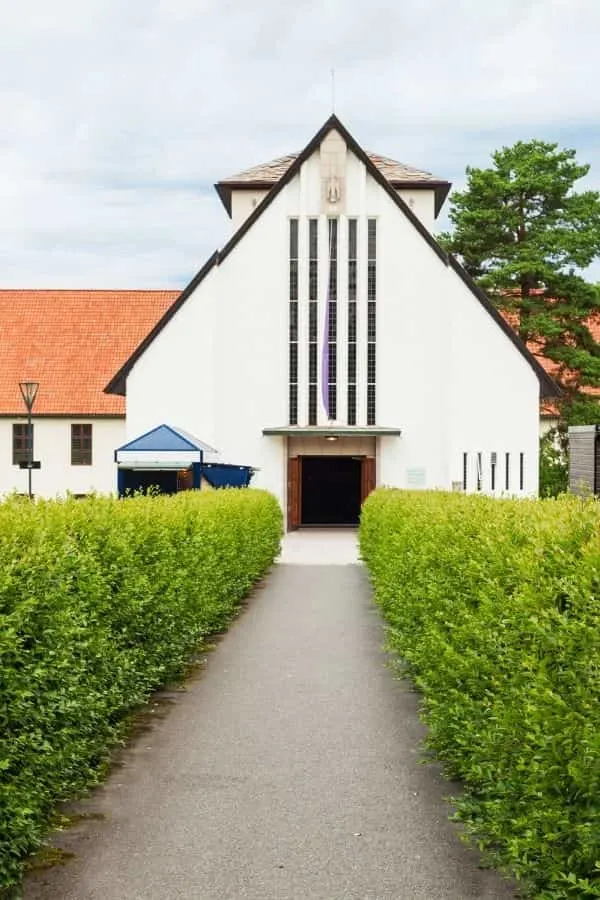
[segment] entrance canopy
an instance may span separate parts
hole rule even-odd
[[[206,456],[216,456],[217,452],[214,448],[182,430],[168,425],[162,424],[115,450],[115,460],[120,468],[135,469],[186,469],[195,464],[199,464],[205,461]]]
[[[295,426],[291,425],[263,428],[263,436],[295,436],[328,437],[366,437],[389,436],[400,436],[402,432],[399,428],[394,428],[378,426],[345,426],[332,424],[325,426]]]

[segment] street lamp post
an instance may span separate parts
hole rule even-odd
[[[28,477],[28,493],[29,499],[32,499],[32,479],[33,457],[32,409],[36,398],[39,386],[39,382],[20,382],[19,386],[28,414],[27,443],[28,455],[27,459]]]

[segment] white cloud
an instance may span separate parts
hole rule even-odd
[[[460,183],[466,164],[485,165],[492,150],[520,138],[541,137],[577,148],[579,159],[593,163],[589,184],[600,187],[598,60],[595,44],[600,25],[598,0],[511,0],[489,5],[476,0],[422,0],[417,4],[360,0],[298,0],[293,4],[262,0],[249,4],[240,0],[54,0],[25,0],[21,5],[5,5],[0,43],[3,65],[0,77],[0,169],[2,286],[181,287],[229,232],[229,223],[210,185],[220,177],[305,145],[330,112],[330,67],[336,66],[337,111],[363,146],[431,170]]]

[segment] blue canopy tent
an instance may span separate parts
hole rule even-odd
[[[184,490],[201,488],[203,477],[211,487],[248,486],[253,473],[252,467],[213,463],[205,460],[206,456],[216,456],[217,450],[179,428],[162,424],[118,448],[115,452],[115,461],[118,467],[118,496],[137,491],[145,491],[152,487],[162,493],[172,494]]]

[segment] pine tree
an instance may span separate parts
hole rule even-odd
[[[600,345],[594,340],[587,323],[591,315],[600,314],[599,293],[581,274],[600,253],[600,193],[589,190],[578,193],[573,190],[575,183],[589,172],[589,166],[577,163],[573,149],[559,149],[557,144],[531,140],[492,153],[493,167],[485,169],[467,168],[467,190],[454,193],[451,199],[450,219],[454,227],[453,232],[440,236],[443,246],[458,257],[466,269],[489,295],[497,307],[507,312],[522,338],[537,352],[556,363],[558,368],[554,376],[565,392],[561,403],[563,416],[571,421],[590,414],[590,401],[581,390],[584,386],[600,386]]]

